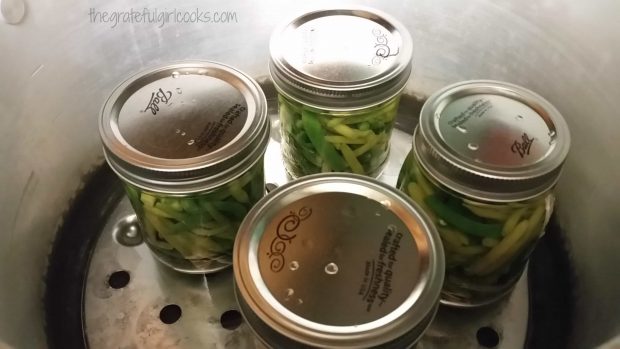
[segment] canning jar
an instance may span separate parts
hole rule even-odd
[[[406,28],[393,18],[383,13],[364,8],[322,10],[305,14],[275,30],[270,43],[270,72],[278,93],[282,153],[287,171],[293,178],[321,172],[349,172],[376,177],[380,174],[386,162],[389,151],[390,138],[399,103],[399,97],[411,73],[412,42]]]
[[[175,270],[190,273],[205,273],[217,271],[230,265],[233,244],[239,225],[249,210],[264,194],[263,156],[269,139],[269,126],[265,96],[256,82],[246,75],[231,67],[207,61],[192,61],[159,66],[136,74],[118,86],[105,103],[100,118],[100,131],[107,162],[122,180],[127,194],[139,221],[143,238],[157,259]]]
[[[560,113],[542,97],[524,88],[502,82],[481,80],[464,82],[444,88],[429,98],[422,108],[419,124],[414,133],[412,150],[408,156],[398,179],[398,187],[421,205],[435,223],[442,240],[446,257],[446,277],[442,293],[442,303],[463,307],[490,304],[500,299],[511,291],[523,272],[529,256],[541,235],[554,207],[553,188],[557,181],[570,144],[569,130]]]
[[[311,175],[286,184],[267,195],[251,210],[241,225],[234,249],[234,272],[237,298],[242,314],[259,339],[269,348],[410,348],[417,342],[431,322],[437,310],[444,271],[444,258],[439,236],[433,225],[418,205],[396,189],[366,176],[341,173]]]

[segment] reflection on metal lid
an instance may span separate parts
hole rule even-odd
[[[154,158],[181,159],[196,157],[210,153],[227,144],[237,136],[246,123],[248,112],[247,102],[241,92],[227,81],[215,77],[196,74],[179,74],[175,70],[172,74],[145,84],[134,91],[124,102],[118,113],[117,125],[121,137],[132,147],[141,152]]]
[[[262,153],[255,150],[263,148],[268,140],[269,129],[264,95],[256,83],[246,75],[230,67],[217,63],[201,61],[192,61],[161,66],[136,74],[116,88],[104,106],[100,121],[100,129],[106,155],[119,175],[138,186],[166,191],[191,190],[195,183],[188,185],[187,181],[194,181],[219,175],[248,162],[253,163]]]
[[[506,200],[523,199],[537,194],[551,187],[556,181],[570,145],[570,137],[567,125],[558,111],[548,102],[537,94],[518,86],[496,81],[469,81],[446,87],[429,98],[422,109],[419,128],[415,135],[414,148],[423,166],[439,182],[456,191],[493,200]]]
[[[271,57],[270,70],[276,84],[282,92],[307,104],[324,105],[331,107],[356,107],[380,102],[401,91],[410,74],[411,68],[412,45],[410,37],[405,27],[389,16],[374,10],[359,8],[357,9],[337,9],[316,11],[302,15],[274,32],[270,43]]]
[[[240,227],[234,253],[235,273],[240,301],[256,320],[250,325],[264,337],[273,337],[262,327],[267,327],[294,341],[320,347],[341,347],[353,345],[374,346],[397,340],[400,345],[417,340],[434,314],[443,278],[443,255],[439,238],[431,223],[421,210],[401,193],[374,180],[354,175],[323,174],[306,177],[281,187],[257,204]],[[280,338],[263,338],[269,342],[282,343]]]

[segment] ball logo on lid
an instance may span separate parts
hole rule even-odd
[[[156,115],[160,109],[158,105],[160,102],[164,102],[167,105],[170,100],[172,96],[172,91],[165,91],[160,88],[156,92],[152,92],[150,99],[147,105],[143,111],[150,110],[153,115]]]
[[[528,134],[524,132],[521,138],[522,142],[515,140],[511,147],[511,151],[518,154],[522,158],[527,155],[531,155],[530,154],[531,147],[536,138],[529,138]]]

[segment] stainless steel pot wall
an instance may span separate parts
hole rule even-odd
[[[0,220],[0,342],[18,348],[45,348],[42,296],[49,251],[59,224],[86,173],[103,161],[96,120],[103,102],[113,87],[133,72],[158,63],[181,59],[206,59],[225,62],[259,78],[267,75],[269,35],[280,20],[318,7],[336,5],[333,1],[301,2],[187,2],[182,5],[168,1],[139,1],[129,5],[122,1],[88,2],[69,0],[62,3],[25,1],[25,15],[20,19],[22,0],[1,0],[4,21],[0,21],[1,74],[3,82],[0,88],[0,158],[2,162]],[[574,327],[570,335],[573,348],[591,348],[612,340],[620,331],[618,259],[619,193],[620,159],[616,151],[620,120],[617,116],[620,56],[620,3],[612,0],[523,2],[514,0],[496,1],[419,0],[386,2],[364,0],[363,4],[396,15],[413,35],[415,70],[405,92],[424,97],[447,84],[466,79],[493,79],[513,82],[540,93],[560,110],[572,131],[573,145],[558,187],[558,219],[568,237],[570,251],[576,274]],[[101,23],[102,11],[127,11],[139,9],[209,11],[212,18],[216,12],[230,12],[227,23]]]

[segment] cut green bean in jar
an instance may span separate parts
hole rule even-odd
[[[399,97],[363,111],[349,112],[331,112],[308,107],[279,95],[279,109],[281,121],[281,131],[283,139],[282,148],[287,170],[294,177],[323,172],[348,172],[373,176],[378,175],[387,158],[389,150],[389,141],[397,111],[399,101]]]
[[[278,93],[282,140],[281,144],[285,167],[293,178],[324,172],[345,172],[378,177],[385,166],[389,151],[389,142],[401,95],[411,74],[412,44],[410,36],[406,28],[394,18],[384,13],[370,9],[341,8],[314,11],[295,18],[275,30],[270,41],[269,72]]]
[[[398,187],[405,192],[426,211],[436,225],[443,243],[446,259],[446,275],[441,302],[446,305],[460,307],[474,307],[488,305],[499,301],[511,292],[524,273],[529,257],[543,233],[554,206],[554,188],[559,178],[570,144],[570,135],[568,127],[559,112],[542,97],[522,87],[499,81],[477,80],[457,83],[443,88],[429,97],[421,109],[419,123],[414,131],[412,148],[399,174]]]
[[[199,264],[204,261],[218,260],[223,263],[230,263],[233,245],[239,225],[249,210],[264,194],[264,182],[263,165],[262,161],[240,177],[213,191],[183,196],[171,196],[142,190],[129,184],[125,185],[126,192],[142,226],[144,239],[156,253],[164,254],[169,258],[180,259]]]
[[[432,182],[417,163],[414,154],[410,152],[400,173],[397,186],[424,209],[436,225],[443,243],[446,257],[446,278],[443,291],[451,296],[467,298],[474,290],[494,292],[505,287],[520,276],[527,256],[543,232],[553,197],[551,193],[547,192],[527,201],[506,203],[488,203],[465,198]]]
[[[157,260],[176,271],[194,274],[214,273],[232,265],[231,255],[238,227],[251,207],[264,195],[264,156],[270,137],[270,124],[268,119],[266,98],[259,85],[248,76],[232,67],[213,62],[201,61],[185,61],[153,67],[138,73],[119,85],[113,92],[104,106],[100,119],[100,130],[105,158],[111,168],[121,179],[139,222],[143,239]]]

